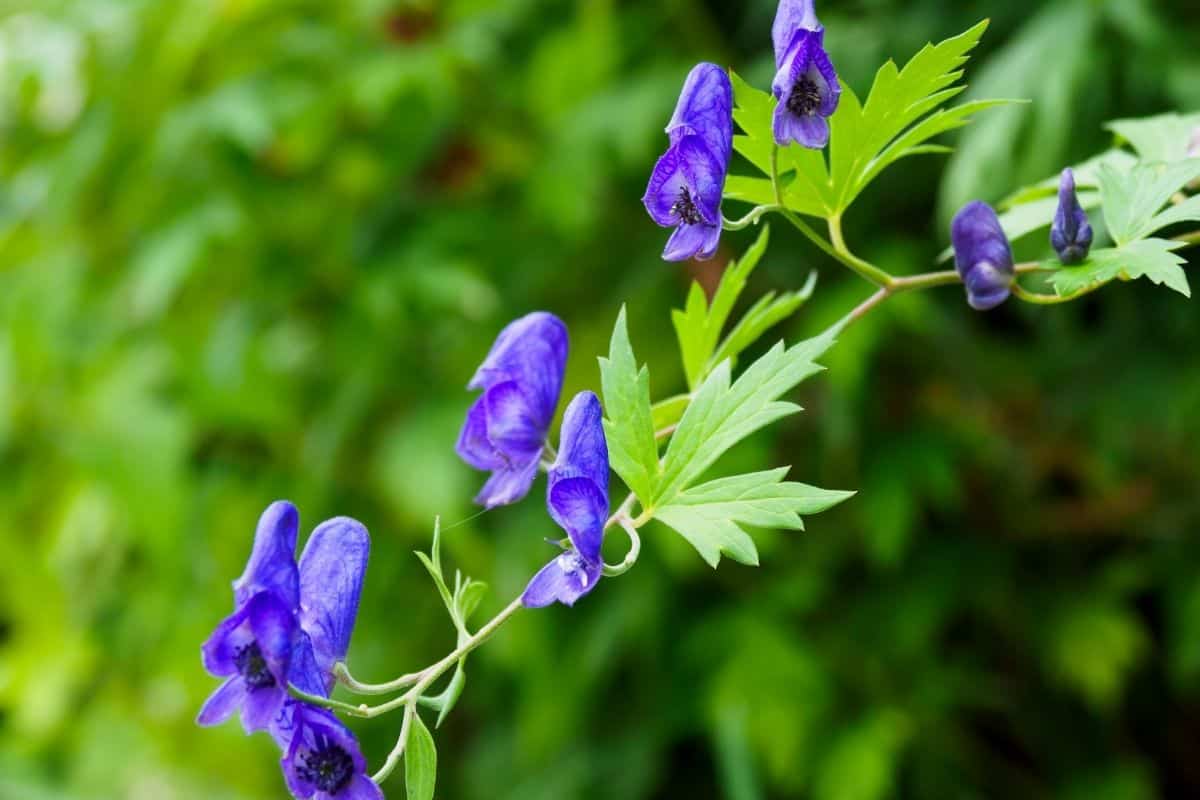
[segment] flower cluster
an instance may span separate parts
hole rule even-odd
[[[203,665],[214,676],[227,678],[204,704],[196,720],[203,726],[219,724],[239,710],[247,733],[266,729],[283,750],[282,768],[293,797],[321,800],[382,800],[382,791],[366,774],[366,762],[353,734],[328,711],[293,699],[288,692],[289,683],[310,694],[328,697],[334,684],[334,665],[345,659],[357,613],[369,552],[369,535],[356,520],[342,517],[326,520],[311,533],[298,565],[295,556],[299,517],[294,505],[281,500],[270,505],[260,518],[251,554],[242,576],[234,582],[234,612],[220,623],[202,647]]]
[[[664,260],[709,259],[715,254],[723,225],[721,203],[732,151],[732,86],[726,70],[712,63],[699,63],[688,74],[668,126],[669,147],[654,166],[643,201],[651,218],[660,226],[675,228],[663,251]],[[781,0],[772,30],[777,70],[771,88],[777,101],[773,123],[774,138],[780,147],[793,143],[819,150],[828,144],[830,131],[828,119],[837,108],[841,91],[838,76],[824,48],[824,29],[816,17],[812,0]]]
[[[493,472],[476,501],[489,508],[518,501],[527,494],[550,447],[546,439],[561,393],[569,341],[564,323],[552,314],[537,311],[511,323],[502,331],[468,387],[485,390],[469,411],[458,441],[458,453],[469,465]],[[533,578],[520,600],[526,607],[542,607],[557,601],[570,605],[594,588],[602,573],[601,546],[609,508],[609,463],[600,402],[595,393],[584,391],[575,396],[564,413],[557,456],[548,467],[547,509],[551,518],[568,533],[562,551]]]

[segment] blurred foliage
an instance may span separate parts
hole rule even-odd
[[[470,396],[461,388],[501,325],[535,307],[566,318],[574,340],[566,392],[599,385],[596,364],[622,300],[657,399],[683,388],[666,308],[681,305],[691,277],[708,284],[755,233],[728,235],[718,260],[682,269],[657,260],[663,236],[637,202],[683,74],[699,58],[729,64],[761,87],[769,79],[772,2],[564,0],[8,0],[0,4],[0,791],[3,800],[261,798],[284,795],[273,744],[231,725],[202,732],[191,720],[215,682],[199,668],[198,645],[226,611],[259,511],[278,496],[298,502],[307,526],[338,512],[362,518],[376,542],[351,662],[366,679],[383,679],[441,656],[454,638],[411,550],[426,546],[434,514],[444,516],[446,559],[494,587],[481,612],[499,609],[547,557],[540,537],[554,534],[538,499],[465,521],[481,477],[456,461],[451,447]],[[797,479],[861,492],[799,533],[762,535],[763,567],[707,569],[678,537],[650,528],[639,567],[570,609],[521,614],[472,660],[466,695],[439,733],[441,798],[713,798],[1052,797],[1126,800],[1200,795],[1200,495],[1197,307],[1151,285],[1128,285],[1063,308],[1006,307],[975,315],[954,289],[899,298],[846,336],[798,398],[809,411],[732,452],[740,466],[793,463]],[[991,111],[958,136],[956,157],[908,159],[870,187],[846,222],[862,254],[898,274],[926,270],[946,241],[946,219],[965,198],[994,199],[1108,146],[1103,120],[1200,106],[1200,24],[1192,0],[1015,0],[1009,4],[827,0],[820,10],[835,63],[862,92],[878,64],[995,16],[967,76],[974,96],[1031,97],[1033,105]],[[750,290],[798,289],[811,267],[822,273],[814,298],[783,333],[790,341],[817,331],[863,297],[866,287],[781,228]],[[355,726],[375,762],[388,751],[399,721],[386,718]]]

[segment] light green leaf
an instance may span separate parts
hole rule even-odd
[[[408,800],[433,800],[436,783],[437,756],[436,748],[430,733],[418,714],[414,714],[404,755],[405,765],[406,790]]]
[[[656,432],[677,424],[691,401],[691,397],[688,393],[670,397],[655,404],[652,408],[652,416],[654,428]]]
[[[744,133],[734,136],[733,145],[735,150],[763,173],[769,175],[771,156],[774,145],[772,130],[772,117],[775,101],[771,94],[756,88],[746,82],[732,70],[730,74],[734,92],[735,108],[733,114],[734,120]]]
[[[486,583],[469,579],[455,598],[455,603],[460,620],[465,623],[477,608],[488,588]]]
[[[1192,133],[1200,124],[1200,113],[1185,115],[1172,112],[1151,117],[1110,121],[1105,127],[1130,144],[1144,162],[1177,162],[1187,158],[1187,150]]]
[[[1145,237],[1162,227],[1160,211],[1183,186],[1200,176],[1200,159],[1190,159],[1169,164],[1153,164],[1139,165],[1124,174],[1108,164],[1099,169],[1099,182],[1105,221],[1110,234],[1119,246]],[[1167,223],[1183,220],[1166,215]]]
[[[756,361],[731,385],[730,362],[722,362],[708,377],[695,393],[692,402],[685,412],[666,452],[651,508],[666,506],[680,493],[695,482],[724,452],[747,436],[775,420],[801,410],[794,403],[780,402],[778,398],[821,369],[814,361],[834,343],[835,331],[831,331],[786,349],[781,342]]]
[[[711,302],[706,304],[703,288],[697,283],[692,283],[684,310],[672,311],[672,320],[678,339],[689,388],[694,389],[704,377],[706,365],[716,346],[722,330],[750,275],[765,253],[769,239],[769,227],[764,227],[757,239],[740,261],[731,262],[722,275]]]
[[[659,473],[659,463],[650,400],[648,367],[638,368],[628,336],[625,307],[622,307],[614,327],[608,357],[599,359],[606,417],[603,423],[612,467],[643,505],[653,496]]]
[[[1119,172],[1127,172],[1135,166],[1138,159],[1124,149],[1114,148],[1072,167],[1078,190],[1095,189],[1099,187],[1099,169],[1107,164]],[[1037,200],[1056,196],[1061,175],[1055,174],[1036,183],[1018,190],[1003,200],[998,207],[1002,209],[1008,209]]]
[[[852,496],[853,492],[829,491],[799,483],[782,481],[789,468],[784,468],[719,479],[686,490],[655,511],[655,517],[677,531],[694,546],[707,563],[716,568],[722,553],[742,563],[757,565],[758,557],[754,542],[742,526],[803,530],[801,515],[818,513]]]
[[[785,293],[777,298],[775,292],[769,292],[758,300],[746,313],[721,343],[709,360],[707,372],[723,361],[729,358],[735,365],[738,355],[757,340],[768,330],[791,315],[811,297],[816,285],[817,274],[814,270],[810,274],[799,291]]]
[[[1007,100],[978,100],[947,109],[941,107],[966,87],[958,84],[963,66],[989,24],[985,20],[962,34],[935,45],[926,45],[901,70],[890,60],[879,69],[867,98],[861,105],[853,91],[844,86],[838,110],[831,119],[830,179],[833,189],[826,197],[833,201],[827,205],[829,215],[841,214],[876,176],[888,166],[907,156],[930,151],[926,142],[937,135],[964,126],[978,111],[1015,101]]]
[[[1183,242],[1153,238],[1135,241],[1117,248],[1094,250],[1087,262],[1078,266],[1058,269],[1050,274],[1050,279],[1057,293],[1062,297],[1117,279],[1130,280],[1145,277],[1157,284],[1164,285],[1190,298],[1190,290],[1186,275],[1181,266],[1186,260],[1173,251],[1185,246]]]

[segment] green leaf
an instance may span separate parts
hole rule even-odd
[[[455,595],[455,606],[460,620],[465,623],[477,608],[488,588],[486,583],[468,579],[461,591]]]
[[[1095,189],[1099,186],[1099,171],[1102,166],[1108,165],[1120,172],[1127,172],[1137,164],[1138,159],[1124,149],[1114,148],[1072,167],[1078,190]],[[998,207],[1006,210],[1035,200],[1056,197],[1060,179],[1060,175],[1056,173],[1034,184],[1018,190],[1003,200]]]
[[[456,612],[454,599],[445,581],[441,565],[440,552],[440,517],[436,517],[430,553],[428,555],[420,551],[414,553],[424,566],[431,577],[441,597],[446,608],[452,619],[456,620]]]
[[[689,388],[694,389],[704,377],[704,370],[716,346],[722,330],[735,304],[745,287],[748,278],[765,253],[769,239],[769,227],[764,226],[756,241],[739,261],[731,262],[723,273],[711,303],[706,303],[703,288],[696,282],[691,285],[685,309],[672,311],[672,321],[676,331]]]
[[[1190,159],[1169,164],[1157,164],[1139,165],[1128,172],[1122,173],[1110,165],[1103,165],[1099,171],[1099,182],[1105,221],[1110,234],[1117,245],[1123,245],[1145,237],[1167,224],[1183,220],[1189,212],[1194,214],[1194,207],[1185,210],[1182,218],[1159,213],[1177,192],[1200,175],[1200,159]]]
[[[825,490],[799,483],[782,481],[789,469],[785,467],[767,471],[740,475],[711,481],[682,492],[655,511],[655,518],[672,527],[694,546],[707,563],[716,568],[722,553],[744,564],[757,565],[758,557],[754,542],[742,526],[797,530],[803,530],[801,515],[818,513],[852,496],[853,492]]]
[[[726,337],[709,360],[706,372],[710,372],[719,363],[727,359],[734,363],[741,352],[755,342],[768,330],[791,315],[811,297],[816,284],[817,272],[811,272],[800,290],[786,293],[777,297],[774,292],[769,292],[751,307]]]
[[[775,420],[800,410],[799,406],[777,399],[802,381],[823,369],[814,361],[833,344],[836,331],[832,330],[787,349],[780,342],[750,366],[736,381],[732,382],[729,361],[722,362],[700,386],[684,414],[663,458],[661,476],[649,508],[665,507],[702,475],[724,452],[747,436]]]
[[[644,506],[653,495],[659,474],[659,460],[651,409],[648,368],[644,365],[638,369],[628,335],[625,308],[621,307],[613,332],[608,357],[599,359],[606,418],[603,423],[609,451],[610,465]]]
[[[1015,101],[1007,100],[977,100],[947,109],[941,107],[966,87],[959,84],[963,66],[989,24],[986,20],[959,35],[935,45],[928,44],[900,70],[891,59],[879,69],[867,98],[861,105],[856,95],[848,86],[844,86],[839,107],[831,119],[831,138],[829,172],[832,191],[824,196],[829,216],[842,213],[876,176],[903,157],[931,151],[926,143],[935,136],[963,126],[979,111]],[[804,169],[801,161],[795,161],[803,174],[811,174],[814,168]],[[798,153],[794,158],[812,159]],[[945,152],[941,147],[932,152]],[[789,150],[801,149],[794,145]]]
[[[1200,124],[1200,113],[1185,115],[1172,112],[1146,118],[1114,120],[1104,125],[1135,149],[1143,162],[1177,162],[1187,158],[1187,150],[1192,133]]]
[[[445,690],[441,694],[432,697],[424,696],[418,699],[421,705],[439,712],[435,725],[438,729],[459,700],[464,690],[466,681],[465,668],[465,657],[458,661],[455,671]]]
[[[1117,248],[1110,248],[1093,251],[1088,261],[1078,266],[1058,269],[1050,274],[1050,279],[1057,293],[1063,297],[1117,279],[1130,280],[1145,277],[1157,284],[1164,285],[1190,298],[1190,288],[1182,265],[1186,260],[1174,252],[1184,246],[1184,242],[1152,238],[1135,241]]]
[[[405,765],[406,790],[408,800],[433,800],[436,782],[437,756],[435,744],[430,733],[418,714],[414,714],[404,755]]]
[[[673,396],[657,403],[652,408],[652,414],[654,429],[659,431],[677,424],[691,401],[690,393]]]

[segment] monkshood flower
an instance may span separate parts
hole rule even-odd
[[[609,510],[608,490],[609,464],[600,402],[594,393],[585,391],[574,397],[564,414],[558,458],[550,470],[547,506],[551,518],[567,532],[570,546],[537,573],[520,598],[524,606],[532,608],[547,606],[556,601],[570,606],[594,588],[602,573],[601,544]]]
[[[317,800],[383,800],[384,794],[366,773],[366,762],[356,738],[330,711],[301,703],[293,716],[294,730],[281,763],[288,788],[294,797]]]
[[[1066,168],[1061,174],[1058,198],[1059,202],[1051,229],[1050,240],[1061,262],[1065,265],[1077,264],[1086,259],[1093,240],[1093,232],[1087,214],[1078,201],[1074,176],[1071,168]]]
[[[721,201],[732,150],[732,86],[726,71],[715,64],[701,62],[689,73],[666,131],[670,142],[668,150],[657,160],[642,201],[651,217],[659,226],[676,228],[663,251],[663,259],[670,261],[681,261],[691,258],[708,259],[715,254],[722,230]]]
[[[994,209],[982,201],[973,201],[962,208],[953,219],[951,232],[956,268],[965,285],[969,304],[977,310],[991,309],[1008,298],[1015,275],[1011,248]]]
[[[489,508],[516,502],[527,494],[535,478],[561,390],[568,349],[568,333],[562,321],[547,312],[534,312],[511,323],[502,331],[468,385],[468,389],[483,389],[483,393],[470,408],[456,447],[457,453],[470,466],[493,473],[474,501]]]
[[[234,582],[235,612],[221,622],[202,648],[202,662],[211,675],[228,678],[205,703],[196,719],[200,725],[214,725],[224,721],[240,706],[242,721],[247,733],[268,728],[280,713],[288,699],[287,682],[293,652],[303,641],[296,611],[299,600],[299,578],[294,556],[299,514],[290,503],[280,501],[269,506],[260,518],[251,555],[242,576]]]
[[[775,50],[777,71],[772,84],[772,92],[777,101],[773,119],[773,135],[778,146],[786,146],[794,141],[810,149],[821,149],[828,143],[830,132],[828,120],[838,106],[841,90],[836,71],[824,48],[824,29],[816,17],[812,0],[783,0],[779,5],[772,31]]]

